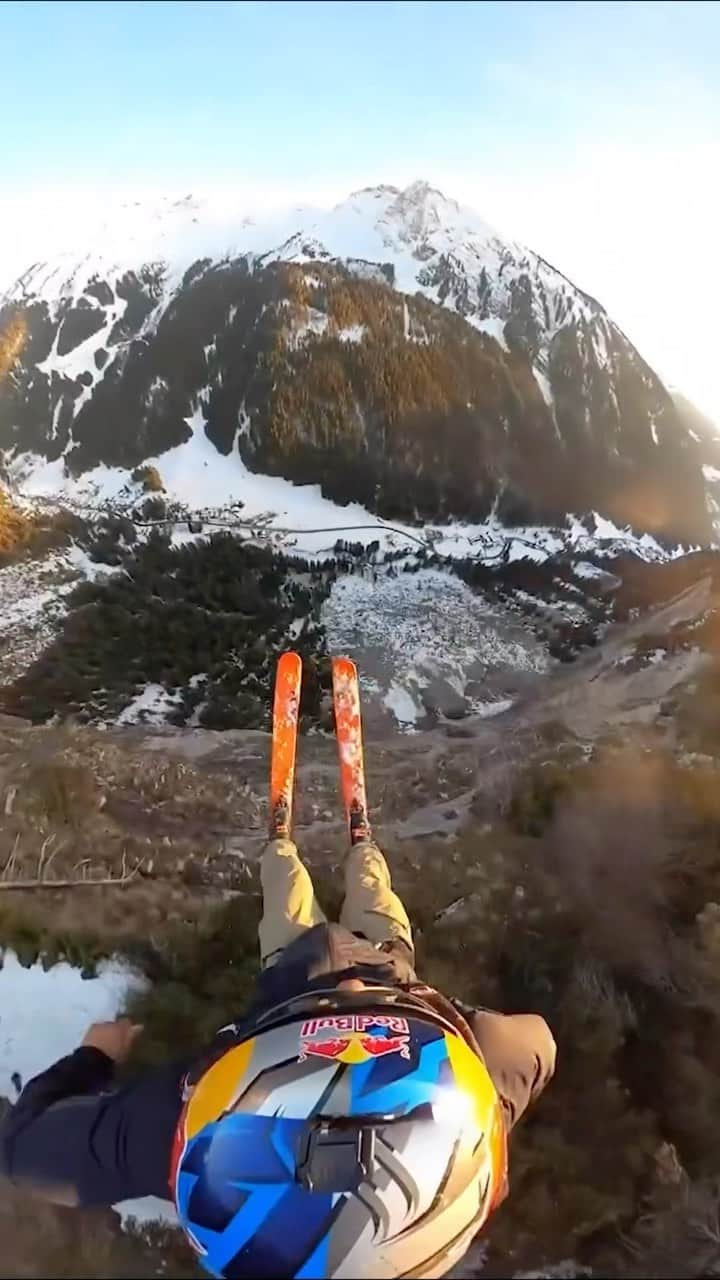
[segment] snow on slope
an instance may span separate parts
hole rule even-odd
[[[134,724],[161,724],[165,723],[169,715],[178,704],[180,700],[178,696],[171,695],[162,685],[151,682],[144,687],[140,694],[136,695],[117,717],[117,724],[123,726]]]
[[[385,185],[356,192],[331,210],[297,209],[256,218],[245,217],[239,192],[236,205],[192,198],[124,206],[108,215],[91,236],[83,227],[83,242],[50,262],[35,264],[10,288],[9,299],[44,298],[52,314],[73,301],[95,310],[99,292],[84,293],[92,280],[110,288],[101,330],[62,356],[58,355],[59,330],[52,350],[37,371],[73,380],[83,373],[85,385],[57,401],[50,437],[55,438],[61,410],[74,418],[126,347],[126,341],[109,341],[126,308],[119,282],[124,275],[149,266],[159,282],[154,308],[142,323],[141,332],[150,334],[194,263],[206,260],[218,264],[243,254],[260,262],[339,258],[361,274],[387,269],[398,290],[420,293],[463,315],[472,324],[507,348],[506,324],[521,317],[539,337],[533,367],[542,395],[554,414],[553,396],[547,374],[547,350],[556,330],[573,320],[584,322],[584,342],[591,344],[601,365],[610,361],[608,337],[613,326],[600,307],[539,256],[499,234],[476,214],[420,181],[402,190]],[[367,513],[357,506],[339,510],[312,486],[299,489],[280,479],[250,475],[235,454],[222,458],[205,435],[202,393],[190,418],[192,440],[148,462],[158,465],[169,493],[193,508],[220,507],[237,498],[248,504],[248,514],[278,513],[277,523],[295,528],[368,523]],[[63,463],[25,455],[14,459],[17,479],[25,473],[25,492],[115,500],[127,483],[126,472],[99,467],[74,482],[65,475]],[[352,326],[339,335],[347,343],[361,340],[361,326]],[[449,533],[449,550],[460,554],[464,537]],[[466,549],[487,531],[467,530]],[[315,553],[329,544],[314,537],[306,547]],[[534,554],[526,545],[521,554]]]
[[[358,191],[331,210],[301,208],[256,219],[245,216],[240,195],[236,206],[188,197],[183,200],[121,206],[90,234],[85,227],[81,246],[71,246],[52,261],[33,264],[9,289],[9,298],[39,297],[55,307],[61,300],[78,299],[95,277],[113,284],[125,274],[148,264],[162,267],[163,287],[157,313],[163,310],[192,264],[206,258],[216,263],[246,254],[262,260],[301,261],[318,257],[379,264],[392,263],[396,288],[407,293],[421,292],[440,302],[438,287],[430,281],[434,267],[446,263],[475,290],[483,272],[491,286],[486,299],[461,308],[467,319],[503,342],[502,326],[509,313],[514,283],[527,274],[545,290],[549,306],[537,315],[547,341],[568,317],[596,318],[601,309],[535,253],[502,236],[475,213],[419,181],[402,190],[387,185]],[[451,308],[459,307],[457,292],[451,287],[441,300]]]
[[[2,680],[8,683],[27,669],[49,643],[60,628],[66,612],[67,597],[83,579],[92,579],[107,572],[107,568],[93,562],[80,547],[73,545],[67,549],[38,559],[0,567],[0,646],[5,645],[2,657]]]
[[[242,520],[260,526],[266,539],[271,537],[286,550],[303,556],[320,557],[332,555],[338,538],[369,544],[377,539],[384,550],[421,544],[443,556],[481,558],[488,561],[530,559],[540,562],[567,548],[580,555],[599,551],[607,555],[628,549],[646,560],[665,559],[668,553],[649,534],[638,536],[597,514],[594,518],[595,529],[590,533],[583,523],[569,516],[565,529],[550,529],[544,526],[508,527],[493,517],[480,524],[452,523],[421,528],[394,521],[390,526],[356,502],[343,506],[323,496],[319,485],[296,485],[287,479],[249,472],[237,451],[227,457],[220,455],[205,433],[202,397],[192,416],[186,420],[193,433],[190,440],[146,461],[159,469],[168,498],[181,504],[190,514],[221,515],[234,503],[242,502]],[[62,458],[50,463],[36,455],[24,454],[13,460],[8,472],[25,498],[58,498],[81,511],[99,504],[120,508],[136,504],[139,492],[127,469],[99,466],[75,478],[66,474]]]

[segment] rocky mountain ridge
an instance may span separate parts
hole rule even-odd
[[[242,501],[249,471],[317,485],[337,503],[360,502],[367,511],[410,520],[484,520],[494,511],[508,523],[561,523],[568,512],[600,511],[618,522],[675,541],[708,542],[710,527],[698,451],[661,382],[600,306],[536,254],[509,240],[423,182],[403,190],[386,186],[359,191],[330,212],[300,211],[261,223],[187,199],[154,212],[135,207],[77,253],[30,267],[9,291],[0,312],[1,349],[9,369],[0,387],[0,449],[13,474],[22,479],[47,460],[58,464],[54,477],[114,467],[127,471],[150,459],[163,474],[163,457],[202,432],[237,471],[237,499]]]

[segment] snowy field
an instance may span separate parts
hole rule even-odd
[[[25,671],[51,641],[61,625],[66,612],[66,598],[82,580],[90,580],[109,572],[108,568],[93,562],[82,548],[72,545],[63,551],[50,554],[41,559],[21,562],[0,568],[0,669],[3,682],[9,682]]]
[[[202,395],[192,416],[186,419],[193,436],[184,443],[146,461],[159,470],[169,501],[180,503],[190,516],[229,516],[233,504],[242,503],[241,520],[257,529],[258,535],[291,553],[314,558],[331,557],[338,538],[367,544],[379,540],[382,549],[424,546],[442,556],[479,558],[491,564],[528,558],[539,563],[566,549],[581,557],[596,552],[607,555],[626,549],[647,560],[666,559],[667,554],[649,534],[638,536],[595,513],[592,533],[577,519],[569,515],[565,528],[553,529],[543,526],[507,527],[492,516],[482,523],[412,526],[400,522],[386,523],[358,503],[342,506],[323,496],[318,485],[296,485],[284,478],[252,473],[244,464],[236,447],[228,457],[221,455],[206,435]],[[142,495],[127,469],[99,466],[76,478],[67,474],[63,458],[48,462],[38,455],[21,454],[12,460],[10,475],[24,499],[56,500],[85,514],[99,508],[120,510],[135,505]]]

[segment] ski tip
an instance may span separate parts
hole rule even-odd
[[[282,653],[279,657],[276,666],[276,670],[279,671],[283,669],[288,670],[296,670],[302,667],[302,659],[296,651],[288,650]]]
[[[358,673],[356,663],[351,658],[340,656],[338,657],[333,657],[331,663],[333,676],[349,678],[357,678]]]

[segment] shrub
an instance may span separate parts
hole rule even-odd
[[[149,493],[158,493],[164,491],[164,487],[160,473],[156,467],[148,464],[145,464],[134,469],[132,473],[132,480],[142,486],[144,492]]]

